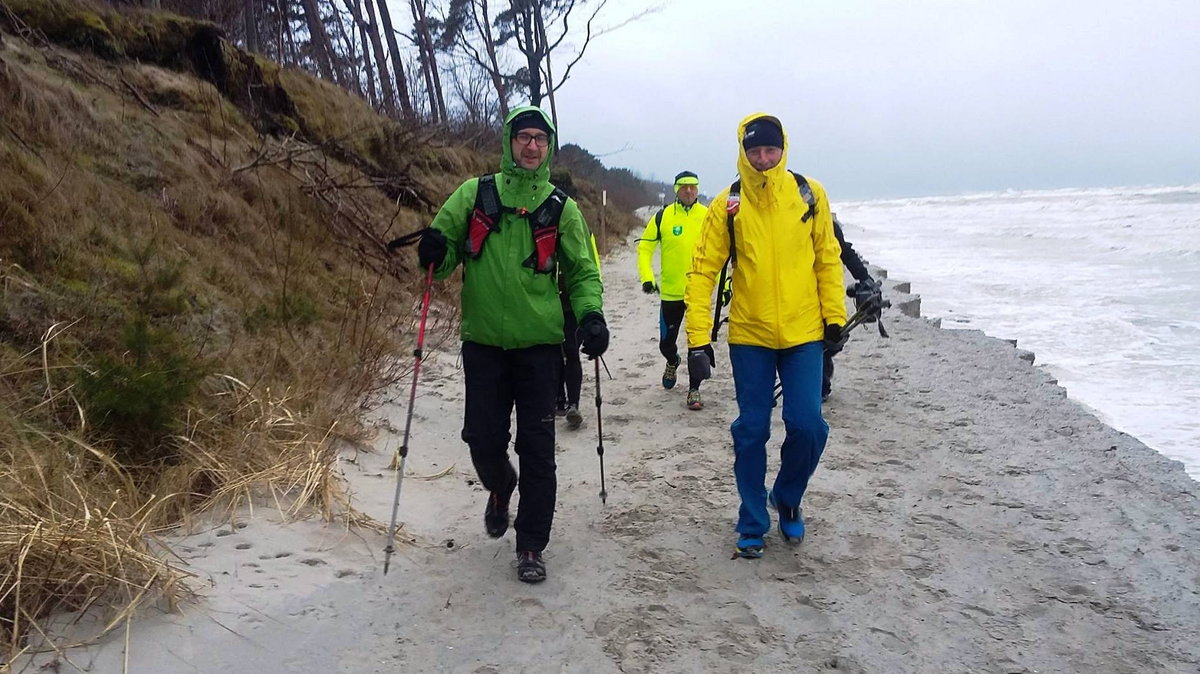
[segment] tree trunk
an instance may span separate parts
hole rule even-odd
[[[557,132],[553,135],[555,144],[554,148],[556,152],[560,147],[559,138],[557,113],[550,52],[546,51],[543,61],[545,64],[545,79],[547,91],[547,95],[549,99],[552,122]],[[542,16],[540,11],[536,15],[537,23],[537,29],[540,42],[543,45],[550,45]]]
[[[336,82],[335,76],[332,64],[332,48],[318,9],[316,0],[300,0],[304,13],[304,18],[309,31],[310,45],[321,76],[328,81]]]
[[[480,0],[480,10],[484,20],[476,22],[481,32],[491,67],[489,73],[494,88],[498,96],[501,124],[509,113],[507,88],[500,72],[494,38],[491,29],[491,19],[488,12],[487,0]]]
[[[357,0],[344,0],[347,7],[350,12],[359,31],[363,55],[363,69],[366,80],[366,91],[368,99],[372,106],[378,109],[384,105],[380,100],[375,84],[371,47],[379,45],[374,45],[369,38],[370,27],[365,23]],[[394,111],[394,101],[389,101],[393,106]],[[378,40],[378,35],[374,34],[375,39]]]
[[[292,27],[291,20],[288,8],[288,0],[279,0],[283,33],[286,37],[288,58],[285,60],[285,64],[295,66],[298,62],[296,43],[295,36]]]
[[[530,105],[540,107],[542,95],[541,86],[541,48],[535,26],[535,15],[540,18],[540,5],[535,2],[520,11],[520,24],[518,28],[523,34],[524,41],[521,45],[521,49],[526,57],[529,82]]]
[[[333,13],[333,18],[343,49],[344,56],[339,56],[335,49],[331,54],[333,58],[335,68],[342,79],[344,87],[352,90],[360,97],[365,98],[361,79],[355,66],[356,60],[355,46],[352,37],[352,33],[347,32],[341,13],[331,0],[330,7]]]
[[[367,28],[370,38],[379,75],[380,86],[382,90],[384,108],[387,114],[392,117],[396,117],[396,100],[391,77],[387,66],[385,49],[384,50],[374,7],[373,0],[364,0],[364,5],[370,23]]]
[[[414,18],[414,31],[417,35],[424,55],[424,62],[426,66],[426,78],[431,110],[434,121],[448,121],[448,118],[437,60],[427,17],[426,0],[410,0]]]
[[[257,5],[256,0],[244,0],[243,5],[243,21],[244,25],[246,50],[253,53],[260,52],[259,37],[259,23],[256,9]]]
[[[275,4],[277,18],[275,35],[276,49],[275,59],[281,64],[285,63],[285,51],[284,28],[286,21],[285,15],[283,11],[284,7],[283,0],[278,0]]]
[[[401,58],[386,0],[375,0],[378,4],[379,14],[386,37],[392,60],[392,65],[394,70],[397,95],[403,116],[407,119],[413,119],[415,115]]]
[[[409,5],[414,24],[413,29],[413,34],[419,55],[418,61],[420,65],[422,76],[425,82],[427,97],[429,102],[430,120],[435,123],[439,122],[439,109],[436,102],[432,74],[432,64],[428,57],[428,52],[426,48],[425,31],[418,13],[418,5],[421,0],[409,0]]]

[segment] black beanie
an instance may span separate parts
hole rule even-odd
[[[543,131],[549,135],[554,134],[542,113],[536,110],[528,110],[517,115],[513,120],[511,126],[511,136],[515,137],[519,131],[533,128]]]
[[[784,141],[781,127],[774,121],[768,118],[757,118],[746,125],[742,144],[744,149],[748,150],[755,147],[768,146],[783,149]]]

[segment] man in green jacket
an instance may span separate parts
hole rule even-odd
[[[695,247],[707,212],[705,207],[698,205],[699,183],[697,175],[689,170],[676,175],[674,185],[677,201],[660,209],[650,217],[638,245],[638,268],[643,291],[647,294],[659,293],[661,298],[659,349],[667,362],[661,380],[664,388],[671,389],[676,385],[678,367],[681,360],[676,342],[685,316],[684,293]],[[701,410],[703,406],[699,390],[702,379],[689,371],[688,409]],[[655,249],[660,249],[659,282],[655,283],[653,261]]]
[[[445,202],[417,247],[421,267],[434,266],[435,277],[442,280],[463,264],[461,304],[462,359],[465,378],[465,415],[462,434],[482,485],[490,492],[483,520],[488,534],[497,539],[509,528],[509,503],[514,490],[519,488],[521,497],[515,522],[519,580],[538,583],[547,577],[542,554],[549,540],[556,500],[555,427],[554,408],[562,359],[563,315],[555,272],[561,273],[570,304],[578,321],[582,351],[595,359],[607,349],[609,335],[602,311],[602,287],[590,245],[590,233],[577,204],[548,182],[555,128],[541,109],[527,106],[513,110],[505,121],[501,173],[467,180]],[[515,451],[519,460],[519,475],[509,460],[510,418],[515,404],[517,421]]]

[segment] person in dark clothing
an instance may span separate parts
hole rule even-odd
[[[546,567],[542,555],[550,537],[556,501],[556,482],[554,406],[562,363],[563,319],[558,281],[560,275],[577,321],[581,350],[595,358],[606,351],[610,335],[602,312],[602,287],[589,231],[577,204],[548,182],[555,130],[547,114],[539,108],[528,106],[514,109],[504,121],[501,172],[466,181],[447,199],[420,240],[417,253],[421,268],[433,266],[436,279],[445,279],[462,264],[461,319],[462,359],[465,382],[465,409],[462,435],[481,483],[489,494],[484,513],[485,530],[492,538],[500,538],[509,530],[509,504],[515,489],[521,492],[515,523],[518,580],[532,583],[546,580]],[[515,451],[519,460],[519,474],[508,457],[513,407],[517,413]]]
[[[579,351],[580,344],[577,333],[578,325],[567,293],[563,290],[560,294],[562,302],[564,321],[564,340],[561,346],[563,365],[559,379],[559,391],[556,403],[556,416],[565,416],[569,430],[577,430],[583,424],[583,417],[579,410],[582,384],[582,368]]]
[[[840,222],[835,212],[833,216],[834,233],[841,247],[841,260],[843,264],[857,282],[867,282],[874,284],[874,280],[870,275],[865,264],[850,243],[846,241]],[[831,393],[832,387],[832,379],[835,368],[833,358],[840,349],[834,350],[827,348],[824,353],[823,377],[822,382],[822,401],[827,400]]]

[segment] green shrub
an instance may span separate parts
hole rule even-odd
[[[91,367],[83,370],[77,383],[81,401],[93,426],[112,441],[122,462],[132,464],[169,459],[162,443],[169,433],[177,430],[186,410],[186,405],[203,374],[200,367],[187,356],[182,341],[167,331],[151,327],[144,316],[138,316],[123,330],[122,341],[127,350],[119,356],[104,355]]]
[[[294,292],[279,296],[272,304],[261,303],[247,315],[243,325],[248,332],[255,333],[272,324],[288,327],[307,327],[316,323],[321,317],[321,312],[316,302],[306,294]]]

